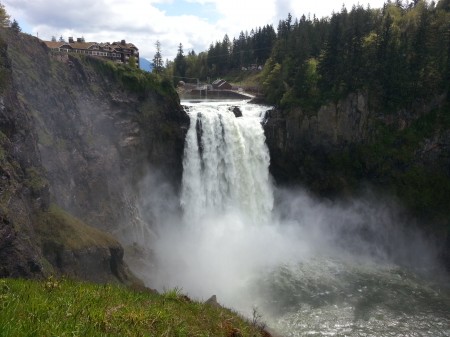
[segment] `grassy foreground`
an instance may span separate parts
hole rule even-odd
[[[0,279],[0,336],[181,336],[219,336],[236,337],[243,336],[268,336],[256,326],[244,320],[234,312],[217,306],[192,301],[177,290],[172,290],[160,295],[147,291],[136,291],[120,286],[91,284],[77,281],[49,279],[42,281],[37,281],[18,279]]]

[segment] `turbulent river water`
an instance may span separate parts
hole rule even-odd
[[[448,283],[440,279],[439,266],[434,264],[434,247],[409,227],[407,231],[393,204],[368,196],[342,203],[318,201],[301,190],[283,190],[275,188],[268,171],[270,160],[262,125],[265,114],[269,107],[253,105],[244,101],[192,102],[183,103],[190,118],[190,127],[186,136],[181,204],[184,213],[180,222],[161,231],[155,252],[162,267],[158,278],[154,283],[180,287],[191,296],[204,300],[215,293],[220,302],[262,322],[283,336],[450,336],[450,294]],[[232,110],[242,112],[242,117],[236,118]]]

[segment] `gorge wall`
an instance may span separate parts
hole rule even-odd
[[[7,66],[8,84],[2,96],[6,110],[10,114],[3,119],[2,132],[9,132],[8,139],[17,139],[18,146],[27,148],[17,151],[23,179],[25,185],[27,172],[36,176],[36,191],[31,188],[17,192],[28,222],[13,218],[9,223],[24,223],[25,230],[16,227],[15,233],[25,234],[31,243],[28,255],[43,257],[60,271],[96,281],[105,281],[108,273],[119,279],[128,277],[122,261],[123,250],[120,244],[110,236],[94,229],[95,235],[84,227],[84,223],[106,232],[126,241],[127,230],[138,219],[139,207],[137,203],[140,182],[150,170],[159,174],[177,191],[181,178],[184,134],[189,121],[179,104],[177,94],[168,84],[158,83],[136,73],[120,73],[100,60],[53,53],[39,40],[25,34],[15,34],[7,29],[1,31],[4,49],[2,55]],[[37,233],[48,237],[50,231],[56,240],[39,242],[32,236]],[[68,231],[79,238],[78,242],[60,242]],[[7,117],[15,123],[24,122],[17,126],[14,136]],[[18,203],[11,201],[5,205],[10,210]],[[11,274],[11,268],[6,265],[4,275]],[[10,256],[0,244],[0,253]],[[104,264],[99,268],[93,261]],[[91,233],[89,240],[86,236],[85,232]],[[71,226],[61,226],[61,221]],[[52,226],[52,220],[60,223]],[[89,257],[88,251],[96,252]],[[48,208],[51,203],[58,206]],[[27,235],[27,230],[35,233]],[[15,255],[27,255],[19,252]]]
[[[12,83],[12,72],[11,65],[7,50],[9,45],[4,41],[0,39],[0,62],[2,66],[0,72],[0,168],[1,172],[0,187],[0,276],[28,276],[34,274],[38,275],[42,274],[42,253],[34,240],[33,217],[43,209],[48,208],[49,200],[48,182],[41,178],[42,168],[37,143],[37,136],[34,129],[32,119],[25,110]]]
[[[271,156],[271,172],[279,184],[304,186],[317,195],[329,198],[359,195],[367,189],[384,195],[396,198],[409,214],[418,219],[427,233],[438,238],[439,244],[446,246],[444,254],[446,260],[450,262],[450,210],[448,202],[450,195],[450,105],[446,94],[431,98],[426,102],[415,102],[403,110],[389,113],[380,110],[367,94],[361,92],[350,94],[337,102],[325,105],[315,112],[306,112],[299,108],[286,111],[274,109],[269,112],[264,127]]]

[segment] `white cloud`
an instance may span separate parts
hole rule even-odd
[[[41,39],[49,39],[53,36],[58,37],[62,35],[66,40],[69,36],[78,37],[82,36],[88,41],[115,41],[123,39],[134,43],[140,48],[141,56],[151,59],[154,54],[156,41],[160,40],[162,47],[163,57],[171,59],[175,56],[178,44],[182,42],[186,50],[194,48],[198,51],[202,51],[215,38],[216,28],[199,17],[185,15],[173,17],[166,14],[155,7],[154,4],[169,1],[152,1],[130,0],[126,1],[112,0],[79,0],[75,2],[71,0],[4,0],[5,6],[12,17],[17,18],[21,25],[23,20],[26,26],[32,27],[29,32],[34,35],[38,34]]]
[[[299,17],[303,14],[316,13],[318,17],[330,15],[333,10],[339,11],[342,6],[343,0],[311,1],[283,0],[133,0],[4,0],[2,1],[11,17],[17,19],[24,30],[43,39],[49,39],[53,36],[78,37],[84,36],[86,40],[99,42],[114,41],[125,39],[136,44],[140,48],[141,56],[151,59],[155,52],[155,44],[158,39],[161,43],[163,57],[173,59],[177,51],[178,44],[182,42],[185,52],[191,49],[200,52],[206,50],[210,43],[221,40],[226,33],[230,38],[237,37],[240,32],[273,23],[275,30],[280,19],[285,19],[289,12],[295,17]],[[195,15],[174,15],[168,10],[160,10],[157,5],[170,4],[183,8],[190,5],[207,5],[215,10],[215,23],[211,18],[208,20]],[[371,7],[381,7],[383,0],[371,0]],[[344,1],[347,7],[351,8],[353,1]]]

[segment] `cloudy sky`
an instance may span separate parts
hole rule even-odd
[[[280,19],[285,19],[290,12],[294,18],[309,14],[320,17],[329,16],[333,11],[339,11],[344,2],[349,10],[358,0],[0,0],[12,18],[17,20],[23,31],[48,41],[54,36],[58,39],[61,35],[67,40],[69,36],[84,37],[86,41],[111,42],[124,39],[135,44],[140,50],[141,56],[151,60],[155,52],[155,42],[160,40],[163,58],[173,59],[176,54],[178,44],[182,43],[185,54],[192,49],[197,52],[206,51],[211,43],[222,39],[226,33],[230,38],[237,37],[240,31],[249,31],[253,28],[273,23],[275,30]],[[365,7],[369,4],[373,8],[381,7],[385,0],[362,0],[358,2]]]

